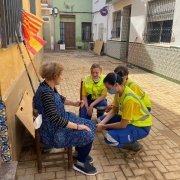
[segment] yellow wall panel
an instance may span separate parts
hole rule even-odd
[[[22,145],[24,133],[24,127],[20,121],[16,118],[15,114],[18,109],[20,101],[24,93],[27,89],[32,92],[32,91],[21,57],[17,44],[12,44],[6,49],[0,49],[0,85],[2,93],[2,97],[6,104],[7,122],[9,129],[9,136],[11,148],[11,151],[13,160],[18,160]],[[29,71],[35,88],[38,86],[38,82],[26,51],[25,47],[22,43],[21,45],[27,66]],[[33,59],[33,61],[38,70],[42,57],[42,52],[41,50]],[[40,0],[36,0],[36,6],[37,16],[41,17],[41,13]],[[29,0],[23,0],[23,9],[24,9],[29,12],[30,8],[30,5]]]

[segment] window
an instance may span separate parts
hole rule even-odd
[[[3,48],[7,48],[7,46],[16,41],[15,36],[15,32],[17,32],[18,36],[20,35],[19,31],[20,27],[21,15],[22,8],[22,4],[21,0],[1,0],[0,3],[0,31],[1,43]]]
[[[91,41],[91,23],[85,22],[83,22],[82,25],[82,41],[87,41],[87,42]]]
[[[112,38],[120,38],[120,33],[121,19],[121,11],[117,11],[119,12],[115,12],[113,15],[113,27],[112,34]]]
[[[161,0],[155,1],[155,0],[148,3],[147,25],[147,28],[145,36],[145,42],[150,43],[170,43],[172,38],[172,31],[174,12],[175,4],[175,0]]]
[[[61,44],[65,43],[65,33],[64,22],[60,22],[60,42]]]
[[[168,20],[166,21],[149,22],[148,25],[148,42],[156,43],[159,42],[163,42],[170,43],[171,41],[172,31],[172,27],[173,21],[171,20]]]
[[[30,0],[30,11],[31,13],[36,15],[36,1],[34,0]]]

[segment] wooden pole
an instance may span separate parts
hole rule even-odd
[[[38,75],[36,68],[34,64],[31,56],[27,48],[25,41],[23,39],[23,42],[25,46],[27,52],[31,62],[34,70],[40,84],[41,81]]]
[[[28,78],[30,82],[31,87],[34,94],[35,94],[35,90],[33,85],[32,80],[29,73],[27,66],[25,62],[25,58],[23,54],[22,48],[21,48],[19,40],[16,32],[15,31],[15,36],[19,51],[24,65],[26,72],[28,76]]]

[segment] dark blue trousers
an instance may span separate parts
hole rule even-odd
[[[96,108],[97,110],[97,117],[99,117],[103,115],[106,107],[107,105],[107,100],[105,99],[101,101],[93,108]],[[85,106],[81,109],[80,116],[81,117],[87,119],[91,119],[92,117],[93,116],[89,116],[87,113],[87,110]],[[87,97],[88,102],[88,106],[95,100],[91,100],[91,97]]]
[[[126,128],[122,129],[109,129],[107,130],[108,132],[105,137],[105,142],[113,146],[115,146],[121,148],[128,144],[131,144],[137,141],[138,140],[145,138],[149,133],[151,128],[150,126],[146,127],[137,127],[133,125],[129,124]],[[120,115],[116,115],[107,123],[109,124],[119,122],[121,121],[121,117]],[[103,120],[105,116],[102,116],[98,119]]]

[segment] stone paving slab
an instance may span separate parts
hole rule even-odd
[[[99,174],[95,176],[88,177],[74,171],[69,171],[61,167],[44,168],[42,174],[37,174],[36,163],[34,160],[35,156],[33,149],[24,150],[21,155],[21,159],[18,166],[17,175],[17,180],[42,180],[51,179],[62,180],[67,179],[74,180],[133,180],[174,179],[180,179],[180,86],[174,83],[134,67],[133,69],[130,69],[131,78],[136,82],[143,87],[145,91],[149,94],[153,104],[152,114],[154,123],[150,135],[141,141],[144,147],[144,151],[133,161],[124,158],[124,153],[117,148],[111,147],[104,143],[103,137],[105,132],[96,135],[91,153],[95,161],[94,164],[97,167]],[[89,73],[90,66],[94,63],[99,63],[102,65],[104,74],[112,71],[118,65],[124,63],[106,56],[100,57],[85,51],[65,51],[67,52],[55,53],[46,53],[44,56],[44,61],[56,61],[61,63],[64,67],[64,82],[57,89],[67,98],[75,101],[79,99],[79,95],[80,81],[83,76]],[[70,110],[78,114],[78,108],[67,107],[67,110]],[[113,97],[109,95],[108,100],[112,101]]]

